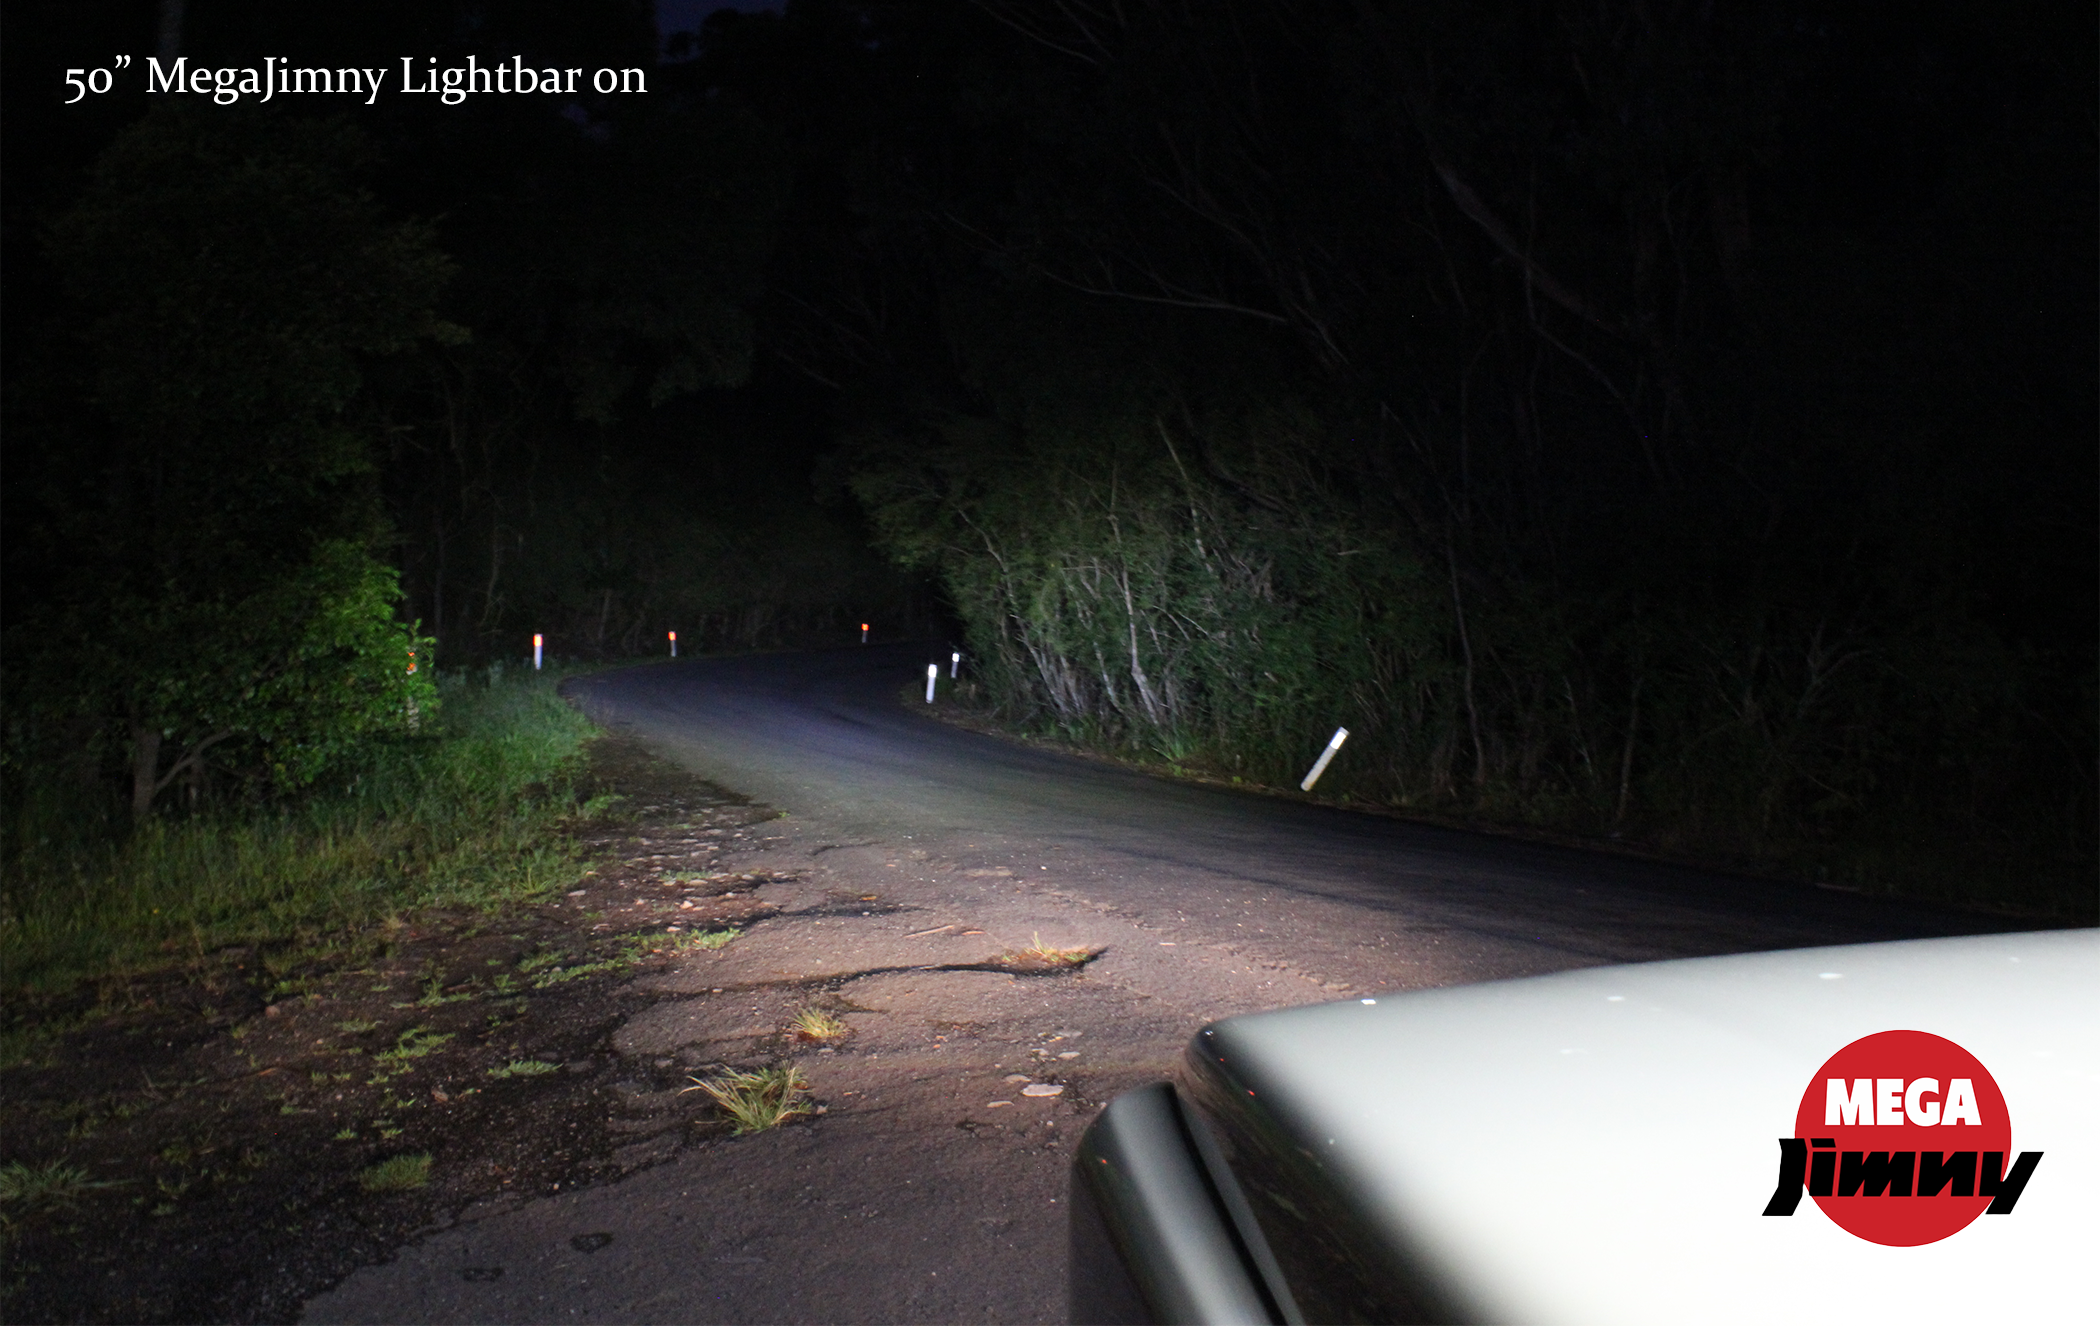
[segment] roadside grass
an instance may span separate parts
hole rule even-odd
[[[682,935],[668,937],[668,941],[663,946],[667,951],[680,952],[712,950],[722,948],[740,936],[741,932],[733,928],[709,931],[697,931]]]
[[[420,735],[375,744],[357,764],[299,805],[271,810],[158,817],[136,830],[70,834],[51,829],[49,806],[12,806],[0,851],[0,969],[10,990],[57,992],[89,979],[181,966],[231,946],[288,947],[308,957],[401,912],[432,906],[486,908],[541,899],[568,885],[575,854],[562,826],[579,811],[573,781],[591,724],[556,695],[559,674],[493,670],[483,677],[444,677],[439,712]],[[280,955],[274,966],[297,965]]]
[[[412,1026],[400,1033],[394,1046],[372,1056],[374,1063],[398,1064],[411,1059],[422,1058],[454,1039],[454,1033],[434,1033],[421,1026]]]
[[[0,1167],[0,1204],[28,1208],[69,1204],[91,1191],[119,1186],[119,1181],[98,1181],[90,1179],[86,1170],[64,1162],[51,1162],[35,1166],[16,1160]]]
[[[404,1191],[426,1187],[429,1181],[432,1157],[428,1152],[395,1156],[370,1166],[358,1175],[358,1185],[367,1192],[391,1192]]]
[[[741,936],[742,930],[728,929],[685,932],[658,932],[632,936],[627,940],[628,952],[622,961],[631,964],[646,956],[664,954],[676,955],[721,949]]]
[[[559,1065],[541,1060],[513,1060],[504,1065],[488,1070],[487,1076],[499,1079],[534,1077],[553,1073],[559,1071]]]
[[[846,1038],[850,1030],[844,1022],[827,1010],[812,1006],[798,1010],[793,1020],[792,1034],[796,1039],[807,1042],[823,1044],[835,1043]]]
[[[691,1078],[695,1085],[684,1090],[706,1092],[733,1125],[733,1133],[740,1135],[767,1130],[813,1112],[805,1098],[810,1086],[798,1068],[790,1064],[749,1071],[729,1071],[708,1079]]]
[[[1028,965],[1062,967],[1083,965],[1094,956],[1094,950],[1087,948],[1060,948],[1044,945],[1038,932],[1033,934],[1031,944],[1009,955],[1008,960]]]

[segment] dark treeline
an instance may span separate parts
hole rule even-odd
[[[1273,783],[1295,780],[1337,724],[1355,734],[1322,788],[1377,802],[1638,839],[1705,854],[1783,862],[1837,879],[2009,897],[2089,887],[2094,825],[2094,173],[2092,15],[2063,7],[1884,6],[1414,3],[792,5],[784,17],[720,18],[678,77],[783,129],[800,162],[762,310],[761,343],[838,394],[846,472],[892,554],[938,573],[1003,708],[1077,737]]]
[[[204,3],[18,7],[8,13],[6,450],[6,773],[12,807],[34,802],[60,824],[120,785],[135,819],[159,807],[281,797],[344,770],[371,737],[407,733],[433,700],[432,671],[528,657],[537,632],[557,660],[662,653],[675,630],[683,651],[849,642],[870,618],[889,636],[924,628],[930,595],[873,551],[841,486],[813,487],[814,460],[830,443],[830,409],[794,375],[758,355],[753,321],[793,169],[776,130],[746,110],[667,95],[478,98],[453,107],[427,97],[238,99],[146,95],[145,54],[239,69],[279,55],[303,64],[397,69],[403,56],[656,71],[658,39],[648,5],[388,4],[326,9]],[[108,63],[114,51],[135,56],[113,92],[68,108],[64,68]]]
[[[662,56],[647,5],[284,6],[190,3],[183,49],[225,66],[273,55],[374,66],[412,55],[648,69],[647,96],[381,98],[373,107],[27,106],[8,117],[8,675],[71,679],[10,712],[10,750],[65,751],[88,779],[247,769],[287,741],[165,663],[177,628],[212,635],[257,685],[300,673],[234,627],[303,574],[373,622],[418,623],[444,665],[512,654],[534,629],[572,655],[642,652],[672,629],[706,647],[836,639],[862,613],[919,626],[910,572],[937,580],[990,696],[1015,720],[1255,782],[1294,782],[1337,724],[1354,734],[1321,790],[1421,811],[1623,838],[1851,881],[2027,905],[2091,890],[2096,763],[2094,14],[2078,6],[1545,3],[789,3],[784,14],[721,14]],[[9,109],[84,42],[85,21],[54,5],[31,32],[10,16]],[[138,4],[119,49],[151,50],[159,11]],[[376,649],[324,631],[308,654]]]

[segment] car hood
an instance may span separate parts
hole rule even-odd
[[[1409,1283],[1415,1312],[1488,1321],[1575,1322],[1969,1319],[2056,1319],[2091,1306],[2085,1267],[2100,1241],[2100,931],[2071,931],[1826,948],[1604,968],[1231,1018],[1206,1029],[1192,1045],[1188,1093],[1257,1209],[1273,1243],[1278,1208],[1332,1246],[1377,1243],[1382,1270]],[[1922,1030],[1958,1043],[1983,1063],[2004,1093],[2014,1150],[2046,1153],[2011,1215],[1978,1218],[1958,1234],[1918,1247],[1885,1246],[1851,1235],[1806,1199],[1790,1219],[1764,1218],[1782,1151],[1811,1080],[1834,1053],[1858,1038],[1889,1030]],[[1253,1173],[1264,1148],[1314,1177],[1307,1183]]]

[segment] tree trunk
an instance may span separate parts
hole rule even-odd
[[[159,787],[158,766],[162,735],[158,729],[135,723],[133,727],[134,749],[132,802],[132,815],[135,823],[142,822],[150,812],[152,804]]]

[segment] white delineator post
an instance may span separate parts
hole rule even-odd
[[[926,703],[931,704],[935,701],[935,691],[938,674],[938,663],[929,663],[927,667],[926,690]]]
[[[406,700],[406,719],[408,728],[412,731],[419,730],[419,710],[414,696],[410,695]],[[414,675],[417,671],[416,652],[412,649],[408,651],[407,675]]]
[[[678,657],[677,638],[677,633],[673,631],[668,632],[670,657],[674,659]]]
[[[533,659],[535,670],[541,670],[543,657],[543,635],[536,632],[533,636]]]
[[[1315,783],[1322,775],[1334,756],[1349,736],[1347,727],[1338,727],[1326,747],[1301,783],[1301,790],[1309,792]]]
[[[868,643],[870,626],[866,622],[861,625],[861,642],[864,646]]]
[[[951,667],[950,674],[951,680],[956,679],[959,669],[960,653],[957,651],[951,653]]]

